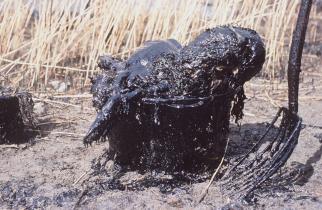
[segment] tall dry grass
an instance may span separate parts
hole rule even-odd
[[[259,32],[265,40],[267,51],[267,62],[262,74],[272,79],[284,73],[285,69],[285,62],[292,29],[295,23],[299,0],[288,1],[284,0],[170,0],[91,0],[89,5],[86,1],[74,0],[0,0],[0,84],[7,83],[14,86],[32,87],[44,91],[49,81],[53,79],[64,79],[70,81],[73,88],[80,88],[86,86],[89,82],[88,78],[96,72],[96,62],[99,55],[106,53],[121,57],[126,57],[136,49],[146,40],[173,38],[184,44],[186,44],[205,29],[220,25],[230,24],[253,28]],[[311,24],[309,28],[309,39],[313,41],[318,39],[317,24]],[[313,8],[312,17],[319,19],[318,12]],[[76,10],[74,5],[78,5]]]

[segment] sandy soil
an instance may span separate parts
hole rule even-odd
[[[95,111],[91,106],[90,98],[56,98],[36,101],[39,123],[42,129],[42,135],[38,137],[30,144],[18,145],[0,145],[0,209],[32,209],[36,208],[69,209],[74,207],[83,191],[82,182],[86,177],[85,173],[90,170],[91,161],[100,155],[107,146],[107,142],[93,144],[91,147],[85,147],[82,142],[82,138],[95,116]],[[167,193],[161,193],[159,187],[150,187],[146,189],[136,191],[126,190],[105,190],[84,198],[77,208],[84,209],[171,209],[175,208],[218,209],[242,209],[246,208],[273,209],[322,209],[322,104],[322,81],[320,77],[311,75],[302,81],[300,95],[300,115],[303,119],[304,124],[299,143],[287,164],[287,170],[292,172],[303,169],[294,182],[277,192],[257,195],[257,202],[253,204],[246,204],[231,200],[223,195],[215,182],[211,187],[204,201],[199,204],[197,202],[208,181],[200,183],[182,185],[173,189]],[[237,147],[247,146],[249,137],[253,135],[259,135],[265,126],[264,122],[269,122],[277,111],[279,105],[287,105],[287,91],[285,82],[272,83],[260,79],[256,79],[246,86],[248,98],[245,109],[245,117],[240,131],[232,122],[231,139],[239,139],[237,145],[232,144],[229,148],[231,152]],[[135,171],[128,175],[128,179],[139,176]]]

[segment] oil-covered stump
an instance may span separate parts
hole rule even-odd
[[[154,170],[161,169],[167,171],[172,171],[203,172],[217,167],[222,157],[227,140],[229,128],[229,122],[231,103],[231,96],[226,95],[214,98],[197,107],[193,107],[182,109],[160,104],[141,104],[135,112],[128,112],[134,114],[121,117],[115,124],[110,132],[109,138],[110,154],[115,157],[115,161],[124,166],[128,166],[132,169],[150,169]]]
[[[262,40],[254,30],[230,26],[224,26],[207,30],[184,48],[175,40],[155,41],[148,42],[125,61],[107,56],[100,57],[99,66],[103,71],[92,82],[93,103],[98,112],[96,118],[84,139],[84,143],[87,144],[107,138],[109,142],[109,155],[119,164],[133,170],[158,170],[170,172],[180,172],[184,171],[196,173],[204,172],[217,167],[223,155],[228,135],[230,114],[237,120],[242,117],[242,110],[245,97],[243,85],[260,71],[265,59],[265,50]]]
[[[30,140],[35,134],[35,124],[33,116],[33,102],[30,93],[22,93],[12,94],[12,91],[0,87],[0,144],[13,144],[24,143]]]

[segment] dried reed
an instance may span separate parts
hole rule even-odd
[[[267,62],[262,74],[270,78],[283,75],[287,52],[290,40],[290,33],[294,27],[299,1],[271,0],[136,0],[70,0],[66,1],[58,0],[0,0],[0,85],[6,83],[15,86],[31,87],[40,90],[44,90],[51,79],[68,80],[74,88],[81,88],[89,84],[88,78],[96,72],[96,62],[99,55],[104,54],[112,54],[123,58],[128,56],[146,40],[173,38],[185,44],[205,29],[220,25],[230,24],[253,28],[264,37],[267,49]],[[318,24],[310,24],[308,37],[312,42],[322,38],[317,35]],[[317,19],[319,15],[317,10],[313,9],[312,16]]]

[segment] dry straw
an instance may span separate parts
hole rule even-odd
[[[220,25],[230,24],[253,28],[263,36],[268,50],[266,65],[262,74],[272,79],[284,72],[284,62],[290,40],[290,33],[294,24],[300,0],[289,1],[281,0],[161,0],[89,0],[65,0],[0,0],[0,84],[7,83],[16,86],[21,86],[44,90],[51,79],[61,79],[68,80],[74,88],[81,88],[89,84],[89,78],[97,71],[96,62],[99,55],[104,54],[112,54],[123,58],[128,56],[146,40],[173,38],[185,44],[205,29]],[[317,40],[317,24],[312,24],[309,29],[310,33],[309,37],[312,41]],[[313,9],[313,16],[318,17],[318,12]]]

